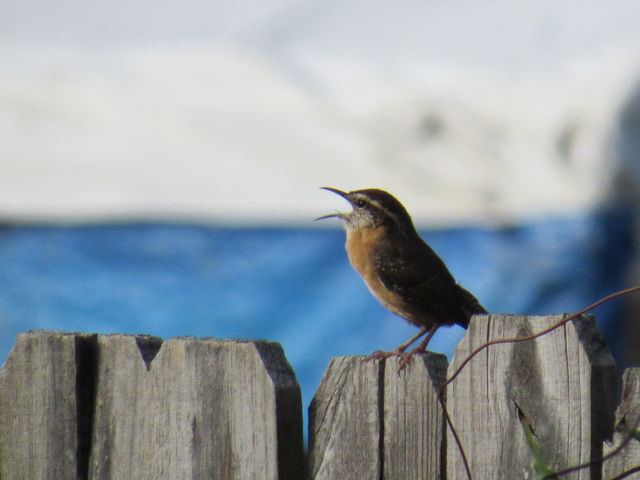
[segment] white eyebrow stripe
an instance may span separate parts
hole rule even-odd
[[[382,211],[390,217],[395,219],[395,215],[388,209],[383,206],[379,201],[375,200],[369,199],[369,203],[376,208],[377,208]]]

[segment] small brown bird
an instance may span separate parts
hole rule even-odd
[[[341,219],[346,232],[346,248],[351,265],[362,277],[371,292],[387,309],[420,328],[417,334],[391,352],[376,351],[370,358],[381,359],[396,355],[401,355],[400,369],[404,368],[410,361],[413,354],[424,352],[428,343],[439,326],[457,324],[467,328],[472,314],[488,313],[472,294],[458,285],[442,260],[419,236],[406,209],[394,196],[380,189],[366,189],[347,192],[328,187],[320,187],[344,197],[353,207],[352,213],[338,213],[321,216],[315,220],[335,217]],[[409,353],[404,353],[408,347],[425,334],[424,338],[418,346]]]

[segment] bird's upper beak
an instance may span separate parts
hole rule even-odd
[[[320,188],[337,194],[349,201],[348,193],[331,187],[320,187]],[[336,213],[324,215],[316,218],[315,221],[329,218],[344,218],[347,214],[336,212]]]
[[[320,188],[337,194],[348,200],[348,193],[331,187],[320,187]]]

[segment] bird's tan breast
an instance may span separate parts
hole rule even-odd
[[[394,313],[410,321],[414,321],[407,316],[408,313],[406,304],[398,294],[386,288],[380,280],[376,272],[372,254],[375,250],[376,246],[384,232],[383,228],[377,228],[348,232],[347,235],[346,248],[350,262],[356,271],[361,275],[367,286],[376,299],[382,303],[385,307]]]

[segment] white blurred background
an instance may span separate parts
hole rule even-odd
[[[349,1],[181,2],[19,2],[3,0],[0,12],[0,123],[3,134],[0,179],[0,209],[6,218],[195,217],[229,221],[303,221],[326,206],[326,197],[315,190],[324,183],[345,188],[375,185],[401,192],[421,222],[450,224],[462,221],[507,221],[528,216],[594,207],[609,194],[619,158],[612,141],[620,111],[629,100],[638,79],[640,33],[637,2],[552,2],[414,2]]]

